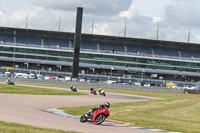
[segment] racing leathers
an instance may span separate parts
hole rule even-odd
[[[102,95],[104,91],[103,89],[100,89],[99,92],[100,95]]]
[[[105,104],[101,104],[93,108],[89,111],[86,113],[86,117],[88,117],[88,115],[99,109],[103,109],[107,106]]]

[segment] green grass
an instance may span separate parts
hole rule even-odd
[[[200,95],[185,94],[175,93],[155,92],[139,91],[126,90],[110,89],[104,89],[106,92],[121,93],[127,94],[147,96],[165,98],[164,100],[158,100],[138,102],[120,103],[115,104],[111,104],[110,112],[111,112],[109,119],[127,122],[135,124],[135,126],[140,126],[140,127],[160,129],[164,130],[180,132],[187,133],[200,133]],[[60,108],[66,112],[73,115],[81,115],[88,111],[91,108],[97,106],[95,105],[91,106],[73,107]],[[40,85],[43,86],[59,87],[66,88],[70,88],[67,86],[59,85]],[[89,87],[77,87],[78,90],[88,90],[89,92]]]
[[[36,87],[32,87],[22,86],[14,85],[0,84],[0,93],[5,93],[20,94],[27,94],[42,95],[86,95],[81,93],[68,91],[61,90],[47,89]]]
[[[126,122],[132,123],[136,126],[166,130],[187,133],[200,133],[200,95],[191,95],[174,93],[154,92],[130,91],[132,90],[109,90],[109,89],[105,91],[112,91],[120,93],[132,94],[137,95],[141,95],[157,97],[166,98],[163,100],[158,100],[138,102],[122,103],[112,104],[110,110],[111,114],[109,119]],[[88,110],[96,105],[92,106],[72,107],[61,108],[66,112],[73,115],[81,115],[88,111]]]
[[[0,133],[76,133],[78,132],[67,131],[52,129],[43,128],[39,128],[31,126],[24,125],[12,123],[9,123],[0,121]]]

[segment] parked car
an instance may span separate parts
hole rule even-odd
[[[11,72],[5,72],[5,76],[7,77],[11,77]]]
[[[37,74],[37,79],[42,79],[40,80],[44,79],[44,76],[40,74]]]
[[[175,89],[179,87],[176,85],[170,87],[173,88]]]
[[[134,81],[134,85],[139,86],[144,86],[145,82],[136,81],[135,83]]]
[[[71,77],[69,76],[65,76],[65,80],[64,78],[65,81],[70,81],[71,79]]]
[[[30,73],[28,76],[29,79],[36,79],[36,78],[35,74]]]
[[[149,87],[150,87],[150,83],[145,83],[144,86]]]
[[[116,84],[116,81],[112,80],[107,80],[107,81],[103,83],[107,84]]]
[[[196,89],[195,88],[195,86],[194,86],[188,85],[190,86],[184,86],[183,89],[192,90]]]
[[[50,76],[44,76],[44,80],[50,80]]]
[[[88,80],[86,78],[82,78],[81,77],[80,82],[86,82]]]
[[[26,78],[27,79],[28,78],[28,74],[26,73],[15,73],[15,76],[13,77],[18,78]]]

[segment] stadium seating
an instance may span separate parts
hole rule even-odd
[[[124,54],[125,53],[124,50],[124,45],[116,44],[100,44],[100,51],[104,53],[114,53],[112,54],[119,53]]]
[[[97,45],[93,43],[81,43],[80,48],[81,50],[95,52],[93,51],[97,51]]]
[[[0,35],[0,41],[2,41],[4,43],[13,43],[14,41],[14,36],[4,35]]]
[[[171,57],[175,56],[173,57],[179,57],[178,52],[178,50],[170,49],[164,49],[158,48],[154,48],[154,53],[155,55],[159,55],[162,56],[160,55],[165,56],[173,56]]]
[[[93,43],[87,43],[85,42],[80,45],[81,51],[97,52],[115,54],[125,54],[137,56],[151,56],[163,58],[168,58],[179,59],[181,58],[185,60],[194,59],[192,60],[197,60],[200,58],[200,54],[199,52],[182,50],[183,51],[179,51],[174,49],[169,49],[153,48],[141,46],[127,45],[125,50],[125,46],[124,45],[116,44],[99,44],[97,47],[97,44]],[[16,44],[21,46],[40,47],[42,43],[41,38],[31,37],[25,37],[17,36],[16,39]],[[49,48],[55,48],[70,49],[70,46],[68,41],[66,40],[62,40],[49,38],[45,38],[44,41],[44,47]],[[14,42],[14,34],[13,36],[9,35],[0,35],[0,43],[9,44],[13,44]],[[97,48],[99,45],[99,51]],[[73,49],[73,44],[72,47]]]
[[[140,46],[127,46],[128,54],[134,53],[138,55],[148,55],[152,54],[151,49],[152,48]]]
[[[59,45],[61,47],[69,47],[69,42],[65,40],[49,39],[44,39],[44,45],[49,45],[47,46],[55,45]]]
[[[181,51],[182,55],[182,57],[195,58],[200,58],[200,53],[195,51]]]
[[[42,45],[42,43],[41,38],[31,37],[25,37],[17,36],[16,39],[16,44],[19,45],[24,46],[22,45],[26,46],[37,47]],[[51,39],[44,39],[44,45],[47,46],[51,47],[55,46],[56,48],[56,46],[63,47],[69,47],[69,42],[65,40]],[[0,35],[0,41],[3,41],[0,43],[4,43],[6,44],[10,43],[14,43],[14,36],[6,35]]]
[[[16,43],[25,44],[37,45],[41,45],[41,39],[39,38],[23,37],[16,37]]]

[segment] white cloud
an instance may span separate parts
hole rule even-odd
[[[153,19],[154,24],[155,23],[162,22],[164,20],[160,17],[154,16]]]
[[[1,24],[3,24],[5,26],[7,22],[6,17],[3,12],[0,11]]]
[[[1,19],[0,24],[2,26],[8,26],[15,27],[22,23],[26,18],[28,12],[28,27],[49,30],[58,30],[58,23],[60,15],[62,19],[61,25],[62,31],[74,32],[76,15],[76,10],[78,6],[83,7],[83,19],[82,32],[91,33],[91,27],[93,18],[95,23],[94,32],[96,34],[100,34],[122,36],[124,31],[125,21],[127,24],[127,37],[137,37],[151,39],[155,39],[157,27],[159,24],[159,39],[163,40],[184,41],[188,40],[187,39],[188,28],[195,29],[191,31],[191,42],[196,42],[200,43],[200,22],[200,18],[197,16],[200,14],[200,10],[199,6],[200,4],[199,0],[147,0],[114,0],[110,1],[104,0],[94,0],[90,1],[86,0],[28,0],[0,0],[0,15]],[[25,28],[25,23],[19,27]]]
[[[196,35],[192,35],[191,39],[198,40],[200,40],[200,34],[194,34]]]
[[[51,8],[51,9],[69,11],[76,11],[74,10],[78,7],[83,7],[85,13],[93,14],[106,16],[110,16],[116,14],[117,14],[121,11],[126,9],[129,8],[130,4],[131,4],[131,0],[126,0],[126,2],[123,1],[125,0],[111,0],[113,1],[104,0],[98,1],[100,0],[90,0],[92,1],[84,0],[41,0],[32,0],[32,1],[35,5],[40,6],[47,8]]]
[[[181,1],[177,1],[179,2],[175,4],[167,7],[166,10],[166,15],[169,20],[173,23],[186,26],[200,26],[200,20],[199,16],[200,12],[199,4],[200,6],[200,1],[195,0],[193,1],[187,1],[183,0]]]
[[[121,17],[125,17],[130,19],[131,18],[132,18],[138,14],[136,13],[138,13],[136,8],[134,4],[135,3],[132,3],[129,9],[125,11],[120,12],[119,16]]]

